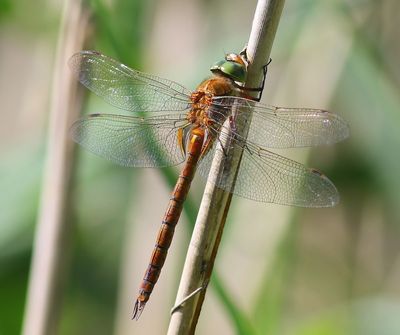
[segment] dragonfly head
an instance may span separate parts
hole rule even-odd
[[[247,72],[245,63],[241,56],[232,53],[225,56],[225,59],[218,62],[213,65],[210,69],[211,72],[222,75],[242,84],[244,84],[246,77]]]

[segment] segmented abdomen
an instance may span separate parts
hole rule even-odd
[[[166,258],[173,236],[176,225],[180,217],[185,199],[188,193],[196,169],[197,163],[201,155],[204,138],[204,133],[201,129],[197,128],[191,131],[188,148],[186,162],[180,174],[171,197],[160,228],[156,242],[148,267],[146,271],[139,290],[139,295],[136,301],[132,318],[138,319],[149,298],[158,279]]]

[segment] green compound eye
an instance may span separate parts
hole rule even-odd
[[[214,64],[210,69],[213,72],[219,72],[223,74],[233,80],[242,83],[244,83],[246,78],[246,73],[245,66],[236,62],[232,61],[223,60]]]

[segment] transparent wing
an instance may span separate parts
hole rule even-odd
[[[239,140],[232,138],[229,147],[224,147],[223,152],[224,155],[223,164],[226,173],[218,176],[208,176],[211,164],[214,154],[214,150],[210,150],[200,163],[198,170],[200,174],[221,188],[236,195],[257,201],[264,202],[305,207],[328,207],[333,206],[339,202],[339,196],[337,190],[331,181],[326,177],[314,169],[309,169],[299,163],[261,148],[251,143],[245,143]],[[232,153],[243,150],[243,154],[239,170],[237,176],[236,183],[233,182],[232,172],[229,171],[229,160]],[[214,149],[220,151],[222,150],[218,139],[214,143]],[[222,131],[220,136],[226,136]]]
[[[71,133],[74,140],[93,153],[123,166],[136,167],[158,167],[175,165],[180,163],[184,160],[184,156],[181,151],[178,141],[177,128],[183,126],[187,123],[183,115],[179,114],[173,115],[167,115],[144,118],[116,115],[102,114],[92,114],[76,121],[71,128]]]
[[[80,82],[96,94],[112,105],[125,110],[135,112],[182,111],[190,107],[189,102],[190,91],[176,83],[159,77],[134,70],[120,63],[113,59],[94,51],[82,51],[73,55],[68,63]]]
[[[242,98],[234,97],[215,97],[209,112],[218,119],[220,114],[229,115],[232,106],[239,106],[239,112],[235,120],[236,123],[242,124],[248,122],[252,111],[251,123],[247,140],[263,147],[272,148],[286,148],[315,146],[332,144],[341,141],[349,136],[349,128],[346,122],[339,116],[324,110],[299,108],[284,108],[264,105],[254,101]]]

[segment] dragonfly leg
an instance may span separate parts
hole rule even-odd
[[[228,155],[228,152],[226,150],[224,145],[221,140],[219,136],[218,135],[217,139],[219,143],[225,157],[229,156]]]
[[[232,137],[232,134],[234,134],[237,132],[237,128],[235,119],[232,115],[228,117],[228,123],[229,121],[230,130],[233,132],[229,135],[226,135]],[[228,155],[228,152],[224,144],[221,140],[220,136],[217,136],[217,139],[220,145],[222,151],[225,157],[229,156]]]
[[[266,78],[267,73],[268,69],[268,66],[272,61],[271,57],[268,62],[268,63],[263,66],[263,79],[261,84],[260,87],[254,88],[242,86],[239,88],[243,91],[252,92],[259,92],[259,94],[256,98],[252,97],[250,98],[258,102],[261,100],[263,91],[264,89]]]
[[[234,133],[238,132],[237,131],[236,121],[235,120],[233,116],[231,116],[233,115],[229,116],[229,123],[231,128]]]
[[[262,95],[264,88],[268,69],[268,65],[272,62],[272,58],[270,58],[268,62],[263,66],[263,79],[261,84],[260,87],[255,88],[245,87],[240,87],[241,90],[249,92],[259,92],[259,94],[257,98],[250,97],[252,98],[250,99],[257,101],[257,102],[261,100]],[[249,63],[247,55],[247,47],[246,47],[240,52],[240,56],[243,58],[247,65],[249,64]]]

